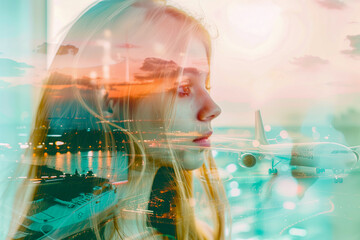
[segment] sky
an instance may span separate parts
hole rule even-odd
[[[337,116],[353,109],[360,111],[360,24],[360,2],[356,0],[341,1],[337,0],[227,0],[220,1],[209,0],[180,0],[170,4],[180,7],[199,19],[209,31],[213,39],[213,51],[211,71],[211,94],[222,109],[222,114],[214,122],[214,126],[253,126],[254,111],[260,108],[265,122],[277,125],[303,125],[309,119],[326,119],[328,115]],[[40,0],[34,1],[14,0],[1,2],[1,9],[8,9],[0,14],[0,87],[0,91],[24,85],[32,85],[36,88],[22,98],[28,98],[36,104],[41,84],[46,75],[46,69],[50,64],[57,48],[74,20],[94,1],[90,0],[65,1],[61,0],[44,1]],[[74,49],[64,49],[64,54],[73,54]]]

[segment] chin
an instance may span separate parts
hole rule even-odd
[[[182,155],[182,167],[186,170],[194,170],[199,168],[203,165],[205,160],[205,156],[204,151],[194,150],[186,150]]]

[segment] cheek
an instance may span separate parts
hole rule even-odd
[[[142,98],[143,99],[137,101],[135,106],[133,107],[136,109],[133,116],[134,120],[155,120],[157,119],[160,112],[160,108],[159,107],[160,103],[160,99],[156,96],[148,96],[150,97]]]
[[[176,105],[174,108],[174,113],[172,119],[173,124],[171,125],[171,129],[174,130],[178,130],[191,131],[195,130],[193,128],[196,123],[197,119],[197,111],[195,102],[190,98],[187,99],[183,98],[179,98],[176,103]]]
[[[133,116],[134,123],[134,127],[136,131],[142,132],[143,139],[156,140],[162,141],[166,136],[165,130],[168,129],[169,123],[172,121],[168,120],[172,117],[172,94],[162,94],[158,94],[142,98],[140,101],[137,101],[135,109]]]
[[[138,101],[134,107],[133,111],[132,120],[134,120],[130,125],[132,129],[131,130],[136,133],[140,133],[142,139],[147,140],[151,140],[155,139],[159,136],[162,129],[163,124],[161,120],[161,112],[159,99],[156,97],[148,97]]]

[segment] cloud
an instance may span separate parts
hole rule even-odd
[[[316,0],[317,3],[323,7],[329,9],[340,10],[346,7],[345,3],[343,1],[339,0]]]
[[[48,79],[48,80],[45,85],[72,85],[73,83],[72,77],[69,75],[65,75],[57,72],[53,72],[55,73],[52,73]]]
[[[353,49],[349,50],[345,50],[341,52],[343,53],[352,56],[360,56],[360,35],[348,35],[347,38],[350,42],[350,47]]]
[[[3,80],[0,80],[0,90],[2,88],[6,88],[10,86],[11,84],[10,83]]]
[[[79,49],[76,47],[72,45],[62,45],[61,47],[60,45],[59,51],[58,49],[57,55],[63,55],[70,54],[75,55],[77,54]]]
[[[140,80],[141,79],[149,79],[158,78],[171,77],[175,77],[179,74],[180,68],[174,61],[169,61],[158,58],[146,58],[143,63],[142,67],[139,69],[141,70],[145,72],[145,73],[136,75],[135,78]]]
[[[34,68],[34,67],[25,63],[15,61],[10,59],[4,58],[0,58],[0,77],[20,77],[24,75],[25,71],[23,68]]]
[[[66,55],[68,54],[75,55],[77,54],[79,49],[76,47],[72,45],[61,45],[59,49],[58,50],[57,55]],[[35,52],[43,54],[46,54],[49,46],[49,44],[45,42],[44,43],[36,47]]]
[[[44,43],[36,47],[35,52],[43,54],[46,54],[47,52],[48,44],[44,42]]]
[[[130,43],[122,43],[124,44],[119,44],[115,45],[115,47],[122,48],[128,48],[126,49],[135,48],[140,48],[140,47],[139,45],[135,45]]]
[[[328,61],[323,59],[319,57],[309,55],[305,55],[305,56],[297,58],[294,58],[290,63],[297,65],[303,68],[313,68],[323,65],[330,63]]]
[[[85,77],[74,79],[69,75],[62,74],[62,73],[61,73],[56,72],[52,73],[48,79],[48,80],[44,86],[44,87],[57,88],[57,86],[60,86],[60,88],[69,87],[76,85],[79,87],[86,87],[90,89],[95,87],[96,83],[94,80],[87,77]]]

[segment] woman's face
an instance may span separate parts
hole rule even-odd
[[[182,58],[172,62],[180,65],[179,70],[179,74],[174,78],[174,82],[169,86],[169,82],[164,81],[161,85],[156,86],[154,90],[157,93],[149,95],[141,100],[137,105],[135,113],[135,118],[143,131],[146,132],[146,143],[147,153],[151,157],[159,160],[162,164],[167,165],[172,158],[170,156],[169,147],[174,150],[176,157],[185,169],[190,170],[198,168],[203,164],[205,156],[205,149],[210,149],[210,141],[209,139],[212,134],[211,121],[219,115],[221,111],[219,107],[210,96],[206,88],[206,81],[209,76],[209,67],[207,59],[206,49],[203,43],[197,38],[192,38],[188,45]],[[158,91],[159,88],[164,91]]]

